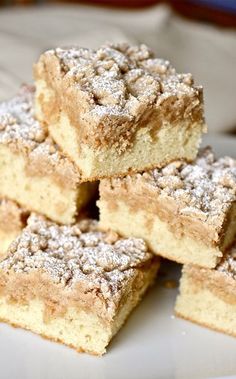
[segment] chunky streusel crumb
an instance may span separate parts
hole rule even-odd
[[[6,270],[13,270],[17,272],[28,272],[32,270],[39,269],[47,272],[53,281],[60,283],[66,286],[72,287],[79,281],[84,281],[91,288],[95,285],[107,298],[107,300],[113,303],[117,292],[122,289],[123,283],[133,276],[137,267],[141,267],[152,260],[152,254],[147,251],[147,247],[143,240],[134,238],[122,239],[114,232],[104,232],[98,231],[97,221],[86,219],[72,226],[62,226],[49,222],[38,216],[32,215],[28,221],[28,225],[21,234],[11,245],[9,250],[11,254],[0,266]]]

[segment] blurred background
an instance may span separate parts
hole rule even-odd
[[[186,0],[182,1],[126,0],[59,1],[33,0],[0,0],[0,101],[14,95],[22,82],[32,81],[32,65],[38,58],[41,52],[46,49],[60,45],[77,44],[94,48],[107,41],[128,41],[132,43],[146,43],[161,57],[169,59],[179,72],[192,72],[195,78],[195,82],[204,86],[205,94],[206,118],[211,132],[219,132],[236,133],[236,0]]]

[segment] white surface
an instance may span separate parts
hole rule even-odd
[[[77,353],[71,349],[55,343],[50,342],[28,332],[0,324],[0,379],[120,379],[174,379],[236,378],[236,338],[215,332],[173,317],[173,309],[177,290],[165,288],[162,283],[167,277],[162,276],[140,305],[133,313],[126,324],[111,344],[106,355],[100,358]],[[227,137],[217,137],[207,136],[206,143],[214,146],[218,154],[228,154],[236,157],[236,139]],[[178,278],[181,266],[169,263],[162,268],[162,272],[167,272],[170,279]]]
[[[60,45],[77,44],[82,46],[97,47],[105,41],[130,41],[134,43],[146,43],[152,47],[159,56],[170,59],[180,72],[192,72],[198,83],[204,85],[206,109],[206,118],[211,131],[228,130],[236,126],[235,90],[236,86],[236,31],[224,29],[221,30],[205,24],[190,22],[175,15],[165,6],[157,6],[144,10],[128,11],[82,6],[53,6],[5,9],[0,8],[0,101],[14,94],[21,83],[32,79],[32,64],[36,62],[41,52],[46,49]]]

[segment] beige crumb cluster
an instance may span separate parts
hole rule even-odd
[[[227,252],[222,260],[215,269],[211,270],[189,265],[184,266],[180,283],[180,293],[177,299],[175,309],[176,313],[181,317],[208,327],[231,335],[236,336],[236,276],[236,244],[234,244]]]
[[[103,46],[96,51],[76,47],[68,49],[64,49],[58,48],[47,53],[54,54],[59,59],[62,71],[66,75],[73,78],[75,82],[83,92],[88,93],[89,105],[89,112],[93,119],[97,119],[101,122],[102,119],[111,118],[114,122],[112,123],[104,123],[105,131],[96,128],[88,137],[91,144],[108,144],[110,145],[122,143],[119,147],[121,151],[127,149],[127,144],[131,143],[138,125],[135,122],[129,130],[116,126],[121,118],[123,122],[128,121],[133,121],[137,113],[142,112],[142,108],[146,106],[162,102],[173,94],[181,96],[187,95],[198,98],[200,89],[193,86],[193,77],[189,74],[177,74],[175,70],[168,61],[161,59],[155,58],[153,53],[148,47],[144,45],[133,47],[126,44]],[[190,106],[188,113],[192,110]],[[83,131],[84,135],[88,131]]]
[[[61,153],[58,147],[52,140],[42,125],[35,119],[33,103],[34,101],[34,87],[24,86],[17,96],[6,102],[0,103],[0,157],[1,161],[0,168],[1,181],[0,186],[0,196],[9,198],[17,202],[27,209],[33,210],[44,214],[48,217],[56,221],[64,223],[72,223],[75,219],[77,213],[91,198],[94,194],[96,185],[80,182],[80,173],[73,163]]]
[[[116,175],[124,175],[131,171],[138,171],[165,164],[174,159],[183,158],[190,160],[195,158],[204,127],[202,88],[194,85],[192,76],[188,74],[178,74],[169,62],[155,57],[154,53],[145,45],[133,46],[126,44],[107,44],[95,50],[76,47],[51,50],[44,53],[35,67],[36,90],[36,113],[39,118],[48,124],[51,135],[66,153],[72,158],[79,168],[82,176],[91,179]],[[139,156],[144,143],[149,156]]]
[[[98,203],[100,210],[100,223],[103,228],[110,227],[124,235],[132,235],[144,238],[155,253],[182,263],[193,263],[205,267],[215,267],[227,247],[231,245],[236,236],[236,161],[228,157],[216,159],[210,148],[206,148],[200,151],[195,162],[191,164],[181,161],[175,161],[161,169],[156,169],[136,175],[102,181],[100,185],[100,199]]]
[[[17,239],[10,246],[9,255],[0,265],[0,318],[19,326],[24,327],[49,338],[58,340],[79,350],[100,354],[104,353],[107,344],[123,323],[130,312],[136,305],[147,288],[154,279],[159,263],[148,250],[144,242],[139,239],[123,239],[113,232],[102,232],[98,230],[97,221],[85,219],[72,226],[60,226],[35,215],[31,215],[28,221],[28,225]],[[28,304],[27,311],[22,308],[24,303]],[[14,298],[14,305],[9,301]],[[9,313],[10,307],[14,312]]]
[[[12,201],[5,199],[0,199],[0,259],[3,259],[7,254],[7,250],[11,242],[19,235],[26,224],[27,219],[29,214],[26,210],[22,208],[16,203]]]
[[[157,196],[170,196],[179,204],[181,214],[184,214],[198,218],[210,224],[221,225],[226,213],[236,199],[236,160],[229,157],[225,157],[216,159],[211,148],[209,147],[200,150],[194,163],[190,164],[183,161],[175,161],[160,169],[156,169],[133,176],[128,176],[122,179],[111,179],[111,185],[129,186],[131,181],[137,187],[137,191],[145,186],[153,189]]]
[[[8,270],[12,269],[17,272],[28,272],[36,268],[44,270],[52,277],[52,280],[71,287],[78,281],[86,281],[90,289],[94,286],[100,289],[104,296],[106,293],[110,301],[114,302],[113,292],[116,292],[122,288],[122,283],[134,274],[134,269],[151,260],[153,256],[148,252],[144,241],[140,239],[120,239],[116,233],[112,232],[101,232],[97,230],[97,221],[86,219],[72,226],[60,226],[35,216],[31,216],[28,222],[28,226],[14,242],[10,245],[10,251],[12,255],[3,262],[1,267]]]
[[[172,196],[178,203],[182,203],[185,207],[182,206],[181,213],[199,218],[210,224],[218,224],[222,225],[222,219],[224,219],[226,213],[236,199],[236,161],[230,157],[226,157],[218,159],[215,158],[211,148],[206,148],[200,151],[194,164],[189,164],[182,162],[174,162],[160,170],[156,169],[152,172],[154,183],[163,195]]]

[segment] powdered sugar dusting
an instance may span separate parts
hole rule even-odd
[[[145,175],[161,194],[170,196],[181,202],[182,206],[181,213],[194,216],[213,223],[220,215],[225,213],[236,199],[236,161],[228,157],[221,158],[216,160],[212,151],[209,147],[200,151],[194,164],[189,164],[179,161],[174,162],[161,169],[156,169]]]
[[[202,87],[195,86],[191,74],[178,74],[168,61],[155,57],[154,53],[145,45],[131,46],[127,43],[119,44],[106,44],[95,50],[78,47],[58,48],[45,52],[40,58],[35,70],[36,84],[39,90],[37,100],[42,107],[45,103],[45,121],[48,122],[55,109],[54,101],[44,96],[44,90],[40,85],[42,79],[48,89],[54,93],[57,105],[69,118],[71,123],[79,133],[79,140],[95,149],[102,147],[112,148],[120,155],[134,146],[138,131],[143,128],[150,137],[150,141],[156,142],[156,132],[167,123],[174,126],[185,121],[191,127],[196,127],[203,131],[205,130],[203,107]],[[69,107],[61,93],[67,93],[71,99]]]
[[[115,187],[120,185],[126,188],[126,185],[131,186],[137,190],[141,189],[142,193],[147,189],[164,198],[170,197],[173,198],[178,206],[180,214],[200,219],[216,227],[221,225],[225,218],[226,213],[236,200],[236,161],[229,157],[225,157],[218,159],[215,158],[211,148],[207,148],[200,150],[195,162],[191,164],[181,161],[175,161],[160,169],[156,169],[123,178],[115,178],[111,179],[111,184]]]
[[[34,93],[34,88],[29,86],[23,86],[20,91],[18,95],[14,97],[10,100],[0,104],[0,143],[7,144],[18,144],[26,148],[31,150],[41,143],[46,139],[46,132],[35,118],[34,115],[33,101]]]
[[[122,44],[108,44],[100,47],[98,50],[86,49],[78,47],[64,48],[58,48],[53,51],[47,52],[56,54],[60,61],[62,70],[64,70],[65,75],[74,77],[79,88],[90,96],[90,102],[93,107],[92,111],[94,116],[115,115],[119,115],[124,117],[130,121],[135,116],[137,107],[141,105],[148,105],[156,103],[169,96],[185,94],[192,95],[197,94],[197,89],[193,85],[193,80],[191,74],[177,74],[174,68],[170,65],[169,61],[155,57],[153,52],[145,45],[133,46],[124,43]]]
[[[73,287],[76,283],[86,282],[86,284],[92,288],[95,286],[100,289],[105,297],[111,296],[122,288],[122,284],[134,275],[136,268],[143,265],[152,259],[152,254],[148,252],[145,243],[140,239],[131,238],[125,239],[120,238],[113,232],[102,232],[98,230],[97,221],[93,220],[84,220],[73,226],[60,226],[54,223],[47,221],[39,216],[31,215],[28,221],[28,225],[17,239],[11,245],[9,251],[11,255],[0,264],[0,269],[7,270],[13,269],[17,272],[29,272],[33,270],[42,270],[48,273],[54,282],[61,283],[68,287]]]
[[[51,159],[57,160],[62,156],[58,150],[58,146],[47,136],[47,132],[35,118],[34,113],[34,96],[35,90],[33,86],[22,86],[17,96],[14,97],[8,101],[0,103],[0,143],[4,144],[15,145],[23,150],[25,149],[30,152],[34,150],[43,152],[51,157]]]

